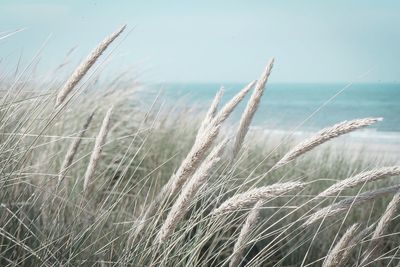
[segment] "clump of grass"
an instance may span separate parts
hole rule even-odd
[[[222,123],[225,121],[235,108],[245,96],[250,89],[254,86],[254,82],[252,82],[242,90],[225,105],[217,115],[209,122],[202,135],[197,138],[191,150],[187,156],[183,161],[176,173],[171,179],[171,187],[170,191],[174,193],[179,190],[189,177],[197,168],[200,163],[204,158],[205,153],[206,153],[216,138],[219,132]],[[205,119],[208,120],[207,116]]]
[[[208,114],[202,124],[207,125],[204,129],[200,129],[201,134],[198,134],[194,144],[186,157],[182,162],[177,171],[163,187],[155,198],[151,202],[135,230],[136,234],[135,235],[139,234],[142,230],[144,226],[144,222],[154,213],[164,199],[179,191],[188,178],[195,172],[200,164],[203,160],[207,152],[218,135],[221,125],[228,117],[248,92],[254,86],[255,82],[252,82],[244,88],[238,93],[227,103],[224,106],[210,122]]]
[[[198,132],[196,139],[200,137],[203,133],[204,135],[204,130],[206,130],[208,125],[209,125],[215,116],[222,98],[224,91],[222,86],[221,88],[217,93],[204,119],[203,120],[199,129]]]

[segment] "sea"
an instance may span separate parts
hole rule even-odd
[[[377,123],[365,129],[352,133],[351,137],[360,138],[361,142],[369,142],[385,144],[386,149],[400,150],[400,83],[370,83],[348,84],[343,83],[327,84],[313,84],[299,83],[295,84],[277,83],[268,84],[257,112],[252,122],[252,128],[278,132],[289,132],[306,135],[342,121],[368,117],[382,117],[383,121]],[[154,91],[160,90],[166,104],[174,107],[175,112],[186,112],[190,110],[200,114],[206,111],[218,90],[223,86],[224,94],[222,104],[232,98],[246,84],[238,83],[219,84],[215,83],[171,83],[153,86]],[[236,123],[239,119],[249,96],[237,107],[228,123]]]

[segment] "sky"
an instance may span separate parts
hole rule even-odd
[[[125,23],[129,29],[119,41],[112,55],[112,64],[105,69],[111,73],[125,69],[137,69],[144,81],[159,82],[245,82],[256,79],[272,56],[276,60],[271,81],[292,83],[305,82],[321,83],[340,82],[400,82],[400,1],[345,0],[327,1],[312,0],[298,1],[215,1],[208,0],[200,1],[156,1],[152,0],[140,1],[128,0],[104,1],[8,0],[0,0],[0,33],[24,28],[24,30],[0,41],[0,57],[7,66],[16,66],[19,56],[25,65],[48,39],[40,55],[42,70],[52,68],[63,62],[69,49],[76,47],[72,55],[72,65],[76,64],[106,36]]]

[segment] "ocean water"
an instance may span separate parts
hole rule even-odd
[[[384,117],[383,121],[376,124],[361,133],[377,133],[388,136],[400,134],[400,84],[388,84],[384,83],[370,84],[354,84],[350,86],[343,84],[272,84],[268,85],[257,112],[252,123],[252,127],[288,131],[292,130],[301,131],[315,131],[342,121],[366,117]],[[197,84],[170,84],[158,85],[153,88],[162,88],[164,98],[167,104],[179,108],[190,108],[200,112],[206,111],[221,84],[201,83]],[[224,92],[223,102],[227,101],[245,85],[243,84],[224,84]],[[234,123],[240,116],[246,101],[238,107],[230,121]]]
[[[346,120],[369,117],[382,117],[384,120],[366,128],[355,131],[342,137],[335,141],[334,148],[341,152],[355,153],[360,152],[367,155],[392,158],[398,161],[400,154],[400,84],[388,84],[384,83],[370,84],[353,84],[349,86],[345,84],[276,84],[270,83],[267,87],[261,102],[251,124],[252,129],[262,133],[278,142],[283,138],[289,137],[298,140],[302,140],[321,129]],[[211,83],[191,84],[160,84],[151,86],[140,92],[140,98],[147,107],[153,102],[157,94],[161,92],[160,98],[167,108],[168,114],[184,112],[192,116],[201,116],[205,113],[221,85]],[[226,102],[245,86],[245,84],[224,84],[224,93],[222,104]],[[251,92],[235,110],[225,124],[237,125]]]

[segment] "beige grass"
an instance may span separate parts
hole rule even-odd
[[[146,222],[154,213],[160,205],[160,203],[171,195],[179,191],[186,182],[189,177],[193,174],[204,159],[207,152],[218,135],[221,125],[229,116],[235,108],[251,89],[254,86],[255,82],[253,81],[244,88],[222,107],[220,111],[214,117],[209,123],[207,117],[204,119],[203,124],[207,125],[202,132],[203,133],[198,135],[190,151],[180,165],[177,171],[161,189],[160,191],[146,208],[145,212],[134,226],[134,231],[133,235],[136,236],[140,234],[144,228]],[[212,110],[212,114],[216,111]]]
[[[327,189],[320,193],[319,193],[317,197],[325,197],[334,195],[346,189],[352,188],[358,185],[361,185],[369,182],[378,180],[387,177],[400,175],[400,166],[393,166],[391,167],[385,167],[374,169],[369,171],[363,172],[352,177],[348,178],[336,183]]]
[[[228,161],[220,164],[227,141],[216,144],[224,122],[256,83],[250,83],[219,109],[223,90],[217,93],[187,154],[176,156],[178,152],[186,149],[196,125],[181,123],[191,120],[183,115],[171,127],[157,117],[162,113],[155,100],[146,114],[141,113],[142,108],[126,96],[132,92],[122,92],[127,85],[125,81],[115,84],[104,92],[94,91],[79,95],[82,101],[71,101],[68,111],[61,108],[79,93],[77,89],[103,52],[125,30],[124,26],[104,41],[75,71],[57,96],[57,110],[48,101],[54,91],[26,92],[27,85],[17,77],[18,90],[14,96],[5,81],[2,89],[7,97],[3,100],[1,143],[2,175],[0,179],[2,186],[0,206],[1,254],[0,265],[45,266],[61,265],[182,266],[241,266],[246,260],[248,266],[298,266],[300,261],[305,266],[311,266],[324,260],[324,266],[338,266],[346,264],[356,246],[374,230],[369,246],[363,255],[365,263],[397,261],[397,250],[385,238],[398,242],[399,236],[388,228],[395,217],[400,200],[400,185],[368,192],[339,201],[310,215],[314,208],[326,202],[322,199],[315,203],[314,192],[323,190],[316,181],[337,179],[340,173],[348,173],[372,163],[359,159],[343,157],[331,158],[329,152],[285,172],[269,172],[270,158],[264,155],[264,149],[257,149],[265,140],[259,141],[246,159],[236,162]],[[297,227],[302,223],[306,226],[325,218],[337,216],[340,222],[340,213],[389,193],[396,193],[377,224],[360,231],[357,223],[351,227],[339,238],[336,226],[326,223],[317,229]],[[64,143],[65,137],[61,130],[68,128],[73,118],[92,110],[94,102],[98,106],[108,105],[112,101],[118,108],[118,113],[113,115],[111,107],[106,113],[88,154],[80,142],[93,117],[88,118],[79,134],[71,143]],[[276,166],[283,166],[317,146],[345,133],[370,125],[381,119],[367,118],[338,124],[323,130],[291,150]],[[239,154],[262,96],[273,65],[272,60],[262,74],[242,116],[233,144],[234,156]],[[349,188],[387,176],[399,174],[396,166],[372,170],[342,181],[322,192],[319,196],[329,196]],[[72,176],[72,166],[81,166],[86,160],[83,181],[84,194],[60,181],[69,175],[75,184],[81,181],[80,177]],[[345,224],[377,217],[372,212],[384,210],[381,201],[376,201],[373,211],[364,206],[364,214],[347,214]],[[258,175],[266,176],[272,181],[306,181],[302,182],[283,182],[256,188]],[[111,131],[115,137],[105,153],[101,152]],[[52,190],[53,175],[59,176],[61,190]],[[117,116],[120,127],[110,128],[111,116]],[[266,220],[261,224],[259,214],[265,205]],[[384,245],[392,246],[383,257],[380,248]],[[166,183],[160,193],[153,196],[154,189]],[[69,113],[54,121],[54,115],[65,111]],[[59,148],[70,144],[66,156]],[[76,159],[79,148],[82,155],[91,155]],[[130,236],[134,227],[140,235]],[[302,190],[306,184],[312,184],[313,188]],[[331,243],[332,237],[338,237],[338,243]],[[215,205],[220,198],[222,203],[219,207]],[[74,174],[82,172],[74,167]],[[358,259],[354,259],[353,265],[358,265]],[[300,188],[301,193],[291,193]],[[328,247],[332,248],[325,258]],[[324,236],[318,235],[322,228]],[[140,224],[131,224],[134,219]],[[248,247],[254,243],[254,250]]]
[[[209,126],[212,120],[215,116],[218,109],[218,107],[221,101],[221,99],[224,93],[224,90],[222,86],[215,96],[207,113],[201,124],[200,129],[199,127],[198,133],[196,139],[198,139],[203,133],[204,135],[204,130]]]
[[[183,217],[186,213],[190,206],[193,202],[196,194],[202,185],[206,182],[207,178],[210,174],[213,167],[220,159],[220,155],[224,148],[228,140],[224,140],[224,141],[214,148],[193,176],[184,187],[181,193],[175,202],[168,214],[167,218],[161,228],[157,238],[155,242],[162,243],[169,237],[176,227],[179,222]]]
[[[103,40],[89,55],[75,70],[67,81],[57,95],[56,100],[56,106],[59,106],[67,97],[75,87],[81,80],[95,63],[102,54],[115,39],[123,32],[127,25],[124,25],[115,32]]]
[[[386,234],[392,220],[395,216],[399,206],[400,202],[400,192],[397,192],[392,199],[388,205],[384,213],[378,223],[373,234],[370,242],[364,254],[364,258],[362,260],[362,264],[366,264],[372,261],[377,257],[378,257],[382,250],[384,238],[385,233]]]
[[[212,213],[216,215],[234,211],[239,210],[245,208],[249,205],[258,201],[262,200],[266,200],[288,192],[297,189],[303,188],[306,184],[299,182],[288,182],[284,183],[278,183],[268,186],[261,187],[249,190],[249,191],[235,195],[224,202],[216,209]]]
[[[81,142],[82,138],[83,136],[84,138],[85,133],[89,126],[91,122],[94,115],[94,112],[92,112],[87,119],[78,135],[71,143],[68,150],[63,162],[59,173],[58,182],[61,183],[65,176],[68,170],[68,169],[72,162],[77,152]]]
[[[246,86],[238,93],[227,103],[221,109],[210,123],[212,125],[217,125],[225,121],[236,107],[243,99],[247,94],[254,86],[256,83],[256,81],[252,81]]]
[[[113,108],[111,108],[113,107],[109,108],[104,118],[100,129],[95,141],[95,143],[90,159],[89,163],[86,170],[83,187],[85,192],[87,192],[88,191],[91,179],[95,171],[97,165],[100,158],[101,152],[105,143],[106,139],[109,129],[111,116]]]
[[[251,97],[247,104],[246,108],[241,117],[240,122],[235,138],[232,153],[232,157],[235,158],[239,152],[241,148],[246,135],[253,117],[256,112],[265,89],[266,84],[272,70],[274,59],[271,59],[266,68],[259,79]]]
[[[366,202],[371,201],[388,194],[397,192],[400,188],[400,186],[393,186],[363,193],[356,196],[347,198],[341,201],[323,208],[311,215],[309,219],[305,222],[303,226],[308,226],[324,218],[328,218],[335,215],[348,210],[349,208],[358,206]]]
[[[351,250],[356,244],[354,241],[359,228],[359,224],[356,223],[351,226],[347,230],[341,238],[328,254],[322,266],[323,267],[339,267],[344,266],[350,254]]]
[[[254,229],[259,219],[259,214],[263,203],[262,201],[258,201],[251,210],[248,215],[245,222],[242,227],[238,238],[236,242],[235,243],[233,251],[229,265],[230,267],[234,267],[239,266],[242,260],[243,256],[247,243],[246,243],[252,230]]]
[[[358,119],[350,121],[344,121],[335,125],[331,127],[326,128],[322,130],[315,135],[307,139],[296,146],[292,149],[280,160],[274,165],[272,169],[275,169],[284,165],[285,165],[300,156],[318,146],[332,139],[353,131],[373,124],[377,122],[382,120],[382,118],[366,118],[362,119]]]
[[[198,167],[201,162],[204,158],[206,153],[211,146],[213,142],[216,138],[219,132],[221,125],[229,116],[235,108],[245,96],[250,89],[254,86],[254,82],[252,82],[232,98],[221,110],[213,119],[208,125],[203,132],[196,140],[191,150],[183,161],[176,173],[171,180],[171,193],[177,192]]]

